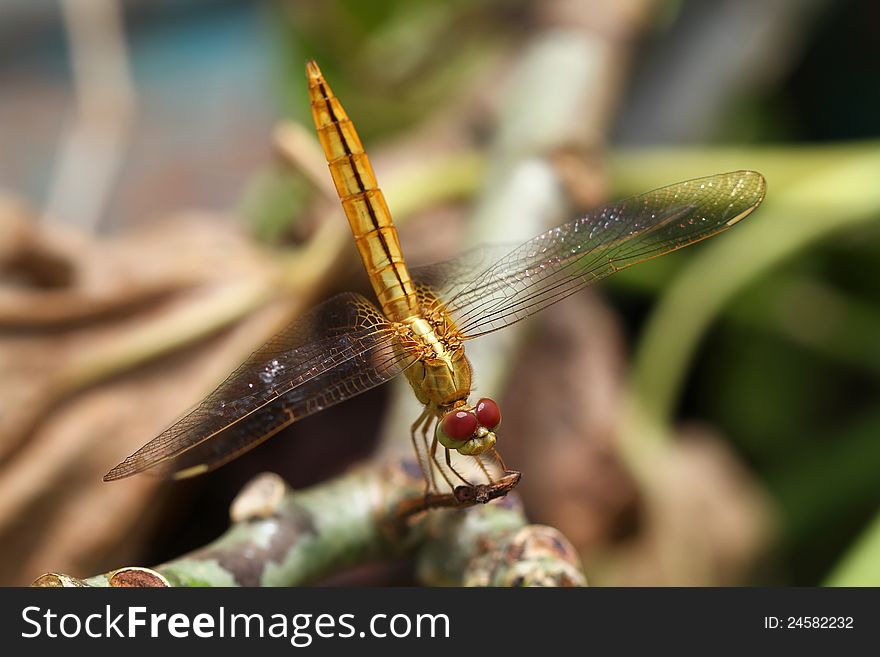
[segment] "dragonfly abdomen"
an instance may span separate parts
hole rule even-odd
[[[336,189],[351,227],[358,250],[385,315],[393,321],[401,321],[418,314],[418,307],[415,290],[403,258],[395,226],[383,195],[377,184],[373,169],[351,122],[338,100],[333,94],[316,65],[311,61],[307,66],[312,114]]]

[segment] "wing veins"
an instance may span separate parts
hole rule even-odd
[[[765,181],[759,173],[747,171],[735,171],[667,186],[605,207],[580,219],[549,230],[511,251],[506,257],[498,259],[455,294],[444,307],[454,318],[460,331],[469,339],[520,320],[578,290],[627,267],[695,243],[725,230],[755,209],[764,198]],[[578,235],[580,228],[588,229],[588,235]],[[489,331],[478,331],[489,325]]]
[[[596,250],[604,244],[595,244],[586,251],[570,257],[565,264],[548,272],[542,277],[535,277],[529,280],[529,284],[520,288],[514,288],[516,294],[530,288],[536,288],[530,295],[514,301],[507,305],[500,305],[511,300],[507,297],[500,297],[494,304],[480,308],[480,314],[473,317],[469,314],[463,315],[458,328],[464,332],[475,325],[480,325],[484,320],[543,295],[569,282],[573,282],[579,287],[592,284],[604,277],[595,273],[619,258],[620,249],[631,243],[632,239],[643,238],[684,214],[688,210],[686,208],[680,212],[674,213],[667,219],[625,239],[619,234],[625,231],[620,230],[611,242],[621,241],[609,249],[615,249],[609,253],[603,249],[603,253],[595,254]],[[555,276],[561,279],[558,283],[551,285],[539,285]],[[657,246],[655,250],[661,250],[666,247],[662,244]],[[572,270],[583,270],[582,273],[573,273]],[[636,254],[627,254],[627,258],[632,257]],[[586,259],[588,264],[581,264]],[[516,282],[522,282],[520,278]]]

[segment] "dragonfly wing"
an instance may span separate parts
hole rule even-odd
[[[473,282],[475,272],[483,272],[491,265],[516,249],[519,243],[495,243],[497,244],[480,245],[468,250],[449,260],[422,266],[410,269],[411,277],[416,284],[427,287],[440,299],[451,299],[466,287]]]
[[[473,338],[510,325],[621,269],[686,246],[727,229],[755,209],[764,198],[765,182],[761,174],[751,171],[736,171],[674,184],[606,206],[584,217],[552,229],[524,243],[480,272],[447,301],[445,306],[465,338]]]
[[[299,318],[252,355],[215,390],[187,414],[110,471],[104,479],[110,481],[151,469],[182,477],[213,469],[269,438],[295,421],[356,395],[393,378],[416,360],[398,341],[395,329],[367,299],[355,293],[344,293],[330,299]]]

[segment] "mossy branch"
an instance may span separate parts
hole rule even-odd
[[[421,582],[431,585],[581,586],[587,584],[575,549],[555,528],[528,524],[514,494],[488,504],[454,509],[437,509],[413,515],[400,513],[401,505],[423,496],[423,483],[417,467],[410,461],[391,461],[384,464],[358,467],[331,481],[302,491],[291,491],[276,474],[261,474],[244,488],[231,506],[232,525],[222,536],[206,546],[154,568],[128,567],[80,580],[65,574],[48,573],[35,580],[34,586],[290,586],[314,583],[325,577],[360,564],[390,559],[416,558]]]

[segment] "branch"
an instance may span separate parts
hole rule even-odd
[[[214,542],[155,568],[127,567],[82,580],[64,574],[48,573],[34,580],[33,586],[292,586],[317,582],[330,574],[365,563],[391,558],[416,557],[419,578],[428,585],[580,586],[586,583],[575,549],[555,528],[528,524],[517,497],[512,496],[472,507],[419,512],[413,507],[425,502],[420,471],[411,461],[393,461],[356,468],[331,481],[300,491],[291,491],[275,473],[257,476],[239,494],[231,506],[232,526]],[[432,506],[453,498],[449,495],[433,501]],[[477,504],[476,496],[465,504]]]

